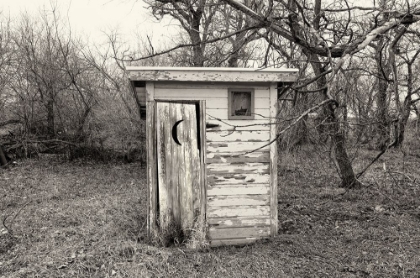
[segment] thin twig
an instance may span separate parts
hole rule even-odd
[[[32,200],[30,200],[23,204],[22,206],[17,212],[12,219],[10,224],[10,228],[6,225],[6,221],[11,215],[11,214],[6,216],[3,220],[2,223],[5,228],[8,232],[10,234],[12,234],[12,226],[14,221],[19,214]]]

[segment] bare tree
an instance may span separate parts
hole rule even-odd
[[[308,5],[305,1],[292,0],[288,1],[269,1],[270,4],[275,2],[279,5],[267,17],[254,12],[245,5],[235,0],[222,0],[236,9],[251,17],[258,22],[265,23],[264,27],[270,31],[300,46],[303,52],[308,58],[311,64],[317,85],[317,89],[325,99],[335,100],[324,105],[323,114],[327,130],[333,146],[340,176],[342,181],[342,186],[348,188],[357,187],[359,184],[346,150],[346,139],[341,129],[338,119],[337,110],[341,105],[338,99],[333,98],[330,89],[331,81],[354,55],[364,49],[378,37],[401,26],[408,26],[420,20],[420,10],[416,7],[408,7],[390,11],[375,7],[366,8],[353,6],[346,0],[338,1],[327,8],[323,4],[321,0],[316,0]],[[360,14],[364,10],[370,13],[374,13],[378,16],[384,14],[388,15],[377,22],[373,22],[369,28],[364,29],[358,28],[358,22],[353,21],[353,16],[356,11]]]
[[[210,0],[181,0],[177,1],[165,0],[144,0],[151,8],[154,16],[159,19],[166,15],[169,15],[177,20],[187,34],[192,45],[192,60],[190,63],[191,66],[204,66],[205,62],[205,53],[206,43],[204,43],[212,34],[208,31],[216,11],[216,5],[214,1]]]

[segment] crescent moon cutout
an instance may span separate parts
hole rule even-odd
[[[180,120],[178,121],[173,125],[172,130],[172,136],[174,141],[179,145],[181,145],[181,144],[178,139],[177,134],[177,126],[184,120]]]

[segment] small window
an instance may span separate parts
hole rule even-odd
[[[228,119],[254,119],[254,89],[229,89],[228,96]]]

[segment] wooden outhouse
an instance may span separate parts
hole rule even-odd
[[[278,227],[277,194],[277,145],[269,143],[276,138],[276,124],[278,92],[285,83],[295,82],[299,71],[291,69],[198,68],[128,67],[127,72],[138,99],[146,112],[148,208],[148,235],[156,235],[163,231],[177,227],[186,232],[197,229],[196,223],[200,218],[205,224],[200,226],[212,246],[249,243],[259,239],[276,235]]]

